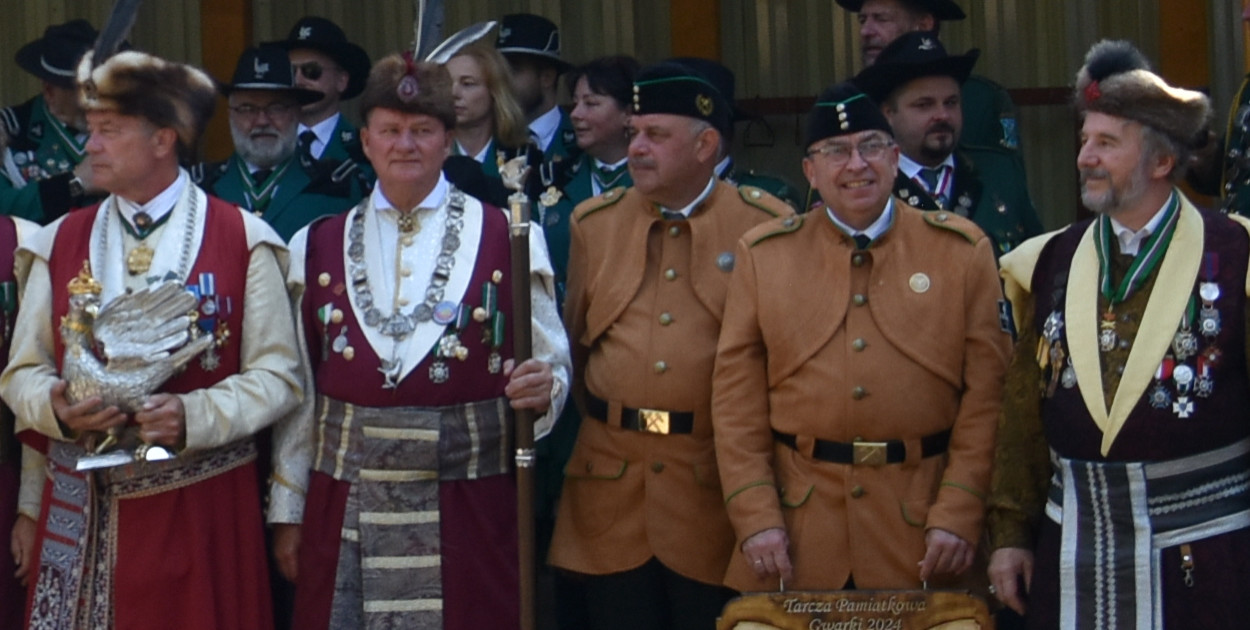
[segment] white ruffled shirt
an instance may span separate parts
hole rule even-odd
[[[368,208],[364,223],[365,263],[375,307],[388,316],[397,304],[402,312],[409,312],[423,300],[441,247],[449,205],[450,184],[442,177],[416,209],[419,229],[406,244],[398,228],[399,213],[378,185],[367,202],[352,210],[344,228],[349,230],[354,214]],[[535,438],[547,435],[562,412],[570,386],[572,369],[568,339],[555,302],[554,275],[541,228],[532,222],[529,235],[531,266],[531,306],[533,357],[551,365],[553,380],[550,409],[534,423]],[[296,523],[302,520],[303,498],[316,445],[313,437],[315,396],[309,395],[296,413],[275,426],[275,472],[268,516],[269,522]],[[444,288],[443,300],[459,303],[466,296],[479,249],[484,212],[491,211],[467,194],[455,264]],[[381,358],[397,357],[402,360],[401,380],[411,374],[446,328],[426,321],[400,342],[368,326],[363,332],[373,351]],[[301,312],[308,230],[304,227],[289,242],[293,260],[288,281],[297,297],[296,312]],[[351,294],[351,305],[357,321],[363,322],[364,314]],[[305,357],[305,378],[312,382],[313,375]],[[300,339],[304,339],[303,320],[297,317]],[[343,256],[347,261],[348,238],[345,232]]]

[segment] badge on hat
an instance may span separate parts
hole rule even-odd
[[[712,98],[704,94],[699,94],[696,98],[696,107],[700,113],[705,117],[710,116],[714,109]]]
[[[263,79],[269,71],[270,67],[268,63],[262,63],[259,56],[258,56],[253,59],[253,66],[254,74],[256,79]]]

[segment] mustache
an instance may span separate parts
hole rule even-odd
[[[642,157],[636,158],[630,157],[628,161],[629,167],[652,168],[656,168],[656,164],[654,160],[650,158]]]
[[[1081,184],[1085,184],[1088,179],[1106,179],[1110,177],[1109,171],[1104,168],[1083,168],[1079,170],[1079,179]]]
[[[266,125],[266,126],[254,128],[248,134],[250,138],[255,138],[259,136],[279,136],[281,135],[278,129],[274,126]]]
[[[955,130],[952,125],[946,122],[937,122],[928,129],[928,133],[943,132],[954,134]]]

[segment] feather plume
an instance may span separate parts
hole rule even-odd
[[[135,22],[141,0],[117,0],[104,26],[101,30],[93,50],[93,68],[102,64],[115,54],[126,39]]]
[[[425,57],[425,61],[442,64],[446,62],[462,49],[486,36],[496,25],[496,21],[483,21],[471,25],[455,33],[436,47]]]
[[[424,26],[426,4],[426,0],[414,0],[414,36],[411,47],[412,55],[412,59],[418,59],[422,44],[422,33]]]

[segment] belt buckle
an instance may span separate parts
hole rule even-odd
[[[638,414],[640,429],[645,432],[666,435],[670,433],[671,429],[670,414],[668,411],[651,409],[639,409]]]
[[[887,465],[887,442],[866,442],[858,441],[852,443],[853,451],[853,465],[876,467]]]

